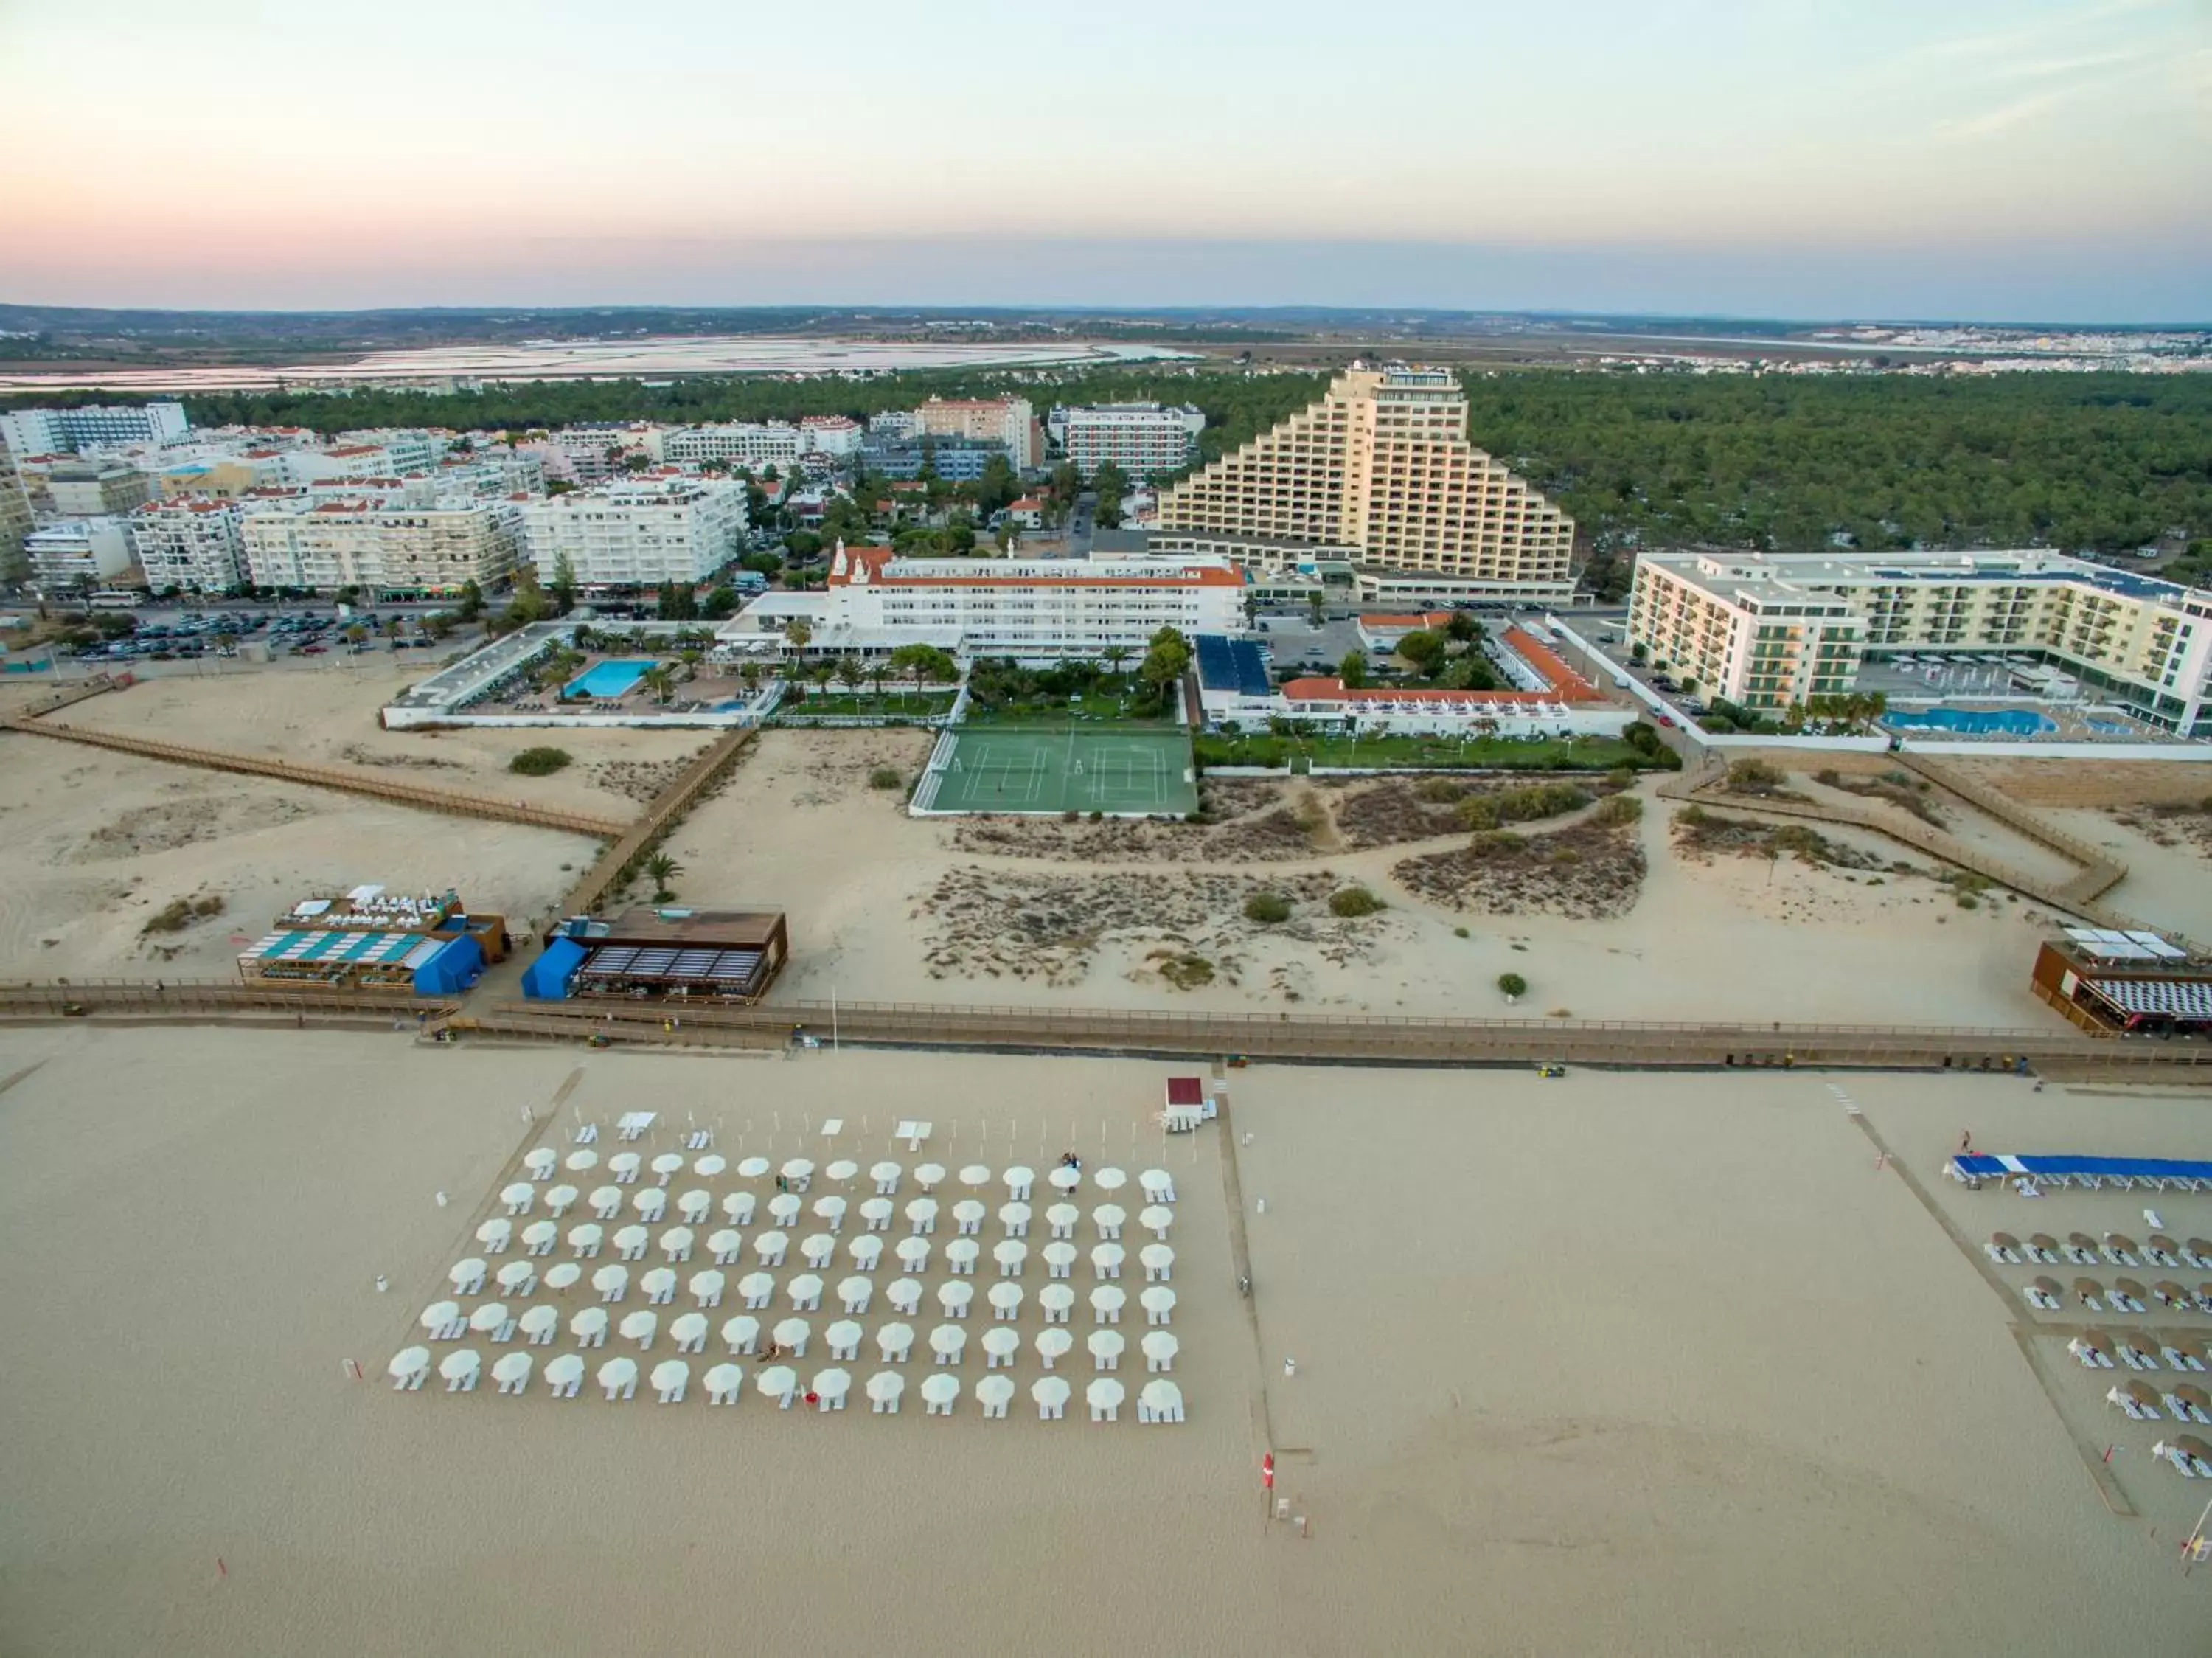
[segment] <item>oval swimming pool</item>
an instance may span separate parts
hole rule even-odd
[[[1971,710],[1939,706],[1911,710],[1890,710],[1881,717],[1884,723],[1894,728],[1911,730],[1940,730],[1970,735],[2038,735],[2057,730],[2056,722],[2033,710],[2026,709]]]

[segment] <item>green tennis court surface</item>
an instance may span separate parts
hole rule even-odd
[[[1034,730],[994,728],[975,731],[956,728],[945,749],[940,748],[915,803],[921,810],[943,813],[1085,813],[1185,814],[1199,808],[1190,742],[1185,729]]]

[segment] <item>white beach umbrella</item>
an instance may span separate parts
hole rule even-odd
[[[670,1333],[678,1344],[680,1351],[702,1344],[709,1327],[708,1321],[703,1314],[696,1311],[682,1314],[671,1320]]]
[[[418,1322],[422,1328],[434,1332],[447,1328],[464,1320],[459,1304],[452,1301],[442,1301],[430,1305],[419,1316]]]
[[[524,1311],[518,1322],[519,1330],[534,1344],[544,1343],[557,1326],[559,1319],[557,1310],[548,1303],[539,1303]]]
[[[1002,1280],[991,1285],[987,1293],[987,1299],[996,1313],[1004,1317],[1012,1317],[1018,1312],[1024,1297],[1024,1288],[1018,1283]]]
[[[919,1229],[927,1229],[933,1227],[939,1211],[939,1205],[934,1198],[921,1197],[909,1201],[905,1208],[905,1214],[909,1222]]]
[[[663,1266],[654,1268],[644,1273],[640,1281],[641,1288],[647,1296],[656,1302],[665,1302],[673,1295],[678,1279],[672,1269]]]
[[[1109,1192],[1120,1190],[1127,1184],[1127,1177],[1120,1167],[1108,1167],[1098,1169],[1092,1177],[1094,1183],[1100,1190]]]
[[[713,1193],[703,1188],[692,1188],[680,1194],[677,1201],[678,1210],[686,1222],[696,1224],[706,1222],[711,1215],[713,1208]]]
[[[583,1222],[569,1229],[566,1239],[573,1253],[581,1255],[601,1247],[605,1236],[604,1228],[598,1222]]]
[[[532,1222],[524,1229],[521,1236],[526,1251],[533,1255],[548,1252],[558,1240],[559,1228],[552,1220],[540,1220]]]
[[[812,1161],[802,1157],[787,1160],[781,1167],[780,1172],[787,1179],[793,1181],[809,1180],[816,1170]]]
[[[798,1377],[796,1372],[787,1366],[777,1365],[757,1371],[755,1377],[756,1393],[782,1405],[798,1391]]]
[[[1035,1347],[1048,1367],[1072,1350],[1073,1336],[1066,1329],[1054,1326],[1039,1332],[1035,1339]]]
[[[741,1366],[724,1362],[710,1368],[702,1380],[711,1401],[734,1397],[742,1386],[744,1374]]]
[[[902,1362],[911,1348],[915,1333],[910,1325],[895,1321],[878,1327],[876,1338],[885,1362]]]
[[[747,1350],[757,1342],[758,1332],[758,1320],[750,1316],[740,1314],[724,1321],[719,1334],[732,1352]]]
[[[831,1193],[818,1198],[812,1206],[812,1212],[818,1218],[830,1223],[833,1228],[840,1225],[847,1211],[847,1198]]]
[[[1009,1189],[1010,1194],[1018,1200],[1024,1200],[1027,1193],[1034,1181],[1034,1171],[1027,1166],[1017,1165],[1002,1171],[1001,1179]]]
[[[1126,1391],[1120,1381],[1109,1376],[1099,1376],[1093,1379],[1085,1389],[1086,1402],[1095,1411],[1109,1412],[1117,1409],[1126,1398]]]
[[[535,1188],[527,1182],[514,1182],[505,1186],[501,1192],[501,1201],[507,1206],[511,1212],[520,1212],[527,1210],[536,1196]]]
[[[787,1192],[776,1194],[769,1200],[767,1207],[771,1219],[779,1226],[788,1227],[796,1221],[802,1209],[802,1199],[797,1195]]]
[[[945,1170],[942,1165],[933,1161],[920,1165],[914,1170],[915,1179],[926,1192],[941,1182],[945,1179]]]
[[[979,1344],[988,1356],[1001,1360],[1010,1357],[1019,1347],[1020,1338],[1018,1332],[1002,1324],[988,1328],[979,1338]]]
[[[1052,1205],[1046,1210],[1046,1217],[1048,1226],[1056,1231],[1071,1230],[1080,1220],[1080,1210],[1072,1204],[1062,1203]]]
[[[957,1272],[971,1271],[974,1264],[980,1255],[980,1245],[972,1237],[956,1237],[945,1245],[945,1254],[948,1265]]]
[[[599,1367],[595,1378],[600,1387],[611,1394],[634,1386],[637,1377],[637,1367],[635,1362],[627,1356],[617,1356],[606,1361]]]
[[[898,1162],[886,1160],[875,1162],[869,1170],[870,1178],[880,1186],[888,1184],[895,1185],[904,1171]]]
[[[592,1274],[592,1282],[593,1289],[604,1296],[618,1299],[627,1289],[629,1277],[627,1268],[618,1264],[611,1264],[599,1268]]]
[[[619,1187],[609,1185],[596,1188],[590,1196],[589,1203],[595,1214],[603,1219],[612,1219],[619,1211],[622,1204],[623,1194]]]
[[[943,1370],[937,1370],[925,1377],[921,1383],[919,1390],[927,1405],[947,1410],[958,1398],[962,1386],[957,1377]]]
[[[823,1172],[826,1179],[841,1183],[853,1179],[858,1173],[858,1164],[850,1159],[839,1159],[830,1162]]]
[[[448,1353],[441,1361],[438,1367],[440,1376],[450,1384],[471,1382],[481,1371],[481,1356],[472,1350],[460,1349]]]
[[[493,1217],[485,1221],[476,1230],[476,1239],[491,1253],[500,1253],[507,1247],[513,1235],[512,1222],[503,1218]]]
[[[848,1242],[848,1251],[855,1265],[864,1271],[873,1271],[879,1263],[883,1249],[882,1239],[873,1234],[864,1234]]]
[[[664,1253],[672,1259],[682,1259],[686,1258],[695,1244],[695,1234],[692,1228],[680,1225],[668,1228],[662,1233],[659,1243]]]
[[[723,1174],[728,1167],[726,1158],[720,1154],[709,1153],[696,1159],[692,1166],[694,1173],[699,1178],[712,1179]]]
[[[549,1188],[545,1194],[545,1199],[549,1210],[557,1218],[578,1201],[579,1191],[574,1185],[562,1184]]]
[[[1164,1280],[1169,1277],[1176,1258],[1176,1251],[1167,1244],[1157,1242],[1146,1246],[1139,1253],[1139,1259],[1148,1275]]]
[[[969,1164],[961,1168],[958,1178],[963,1186],[971,1190],[979,1189],[989,1184],[992,1179],[992,1172],[988,1167],[979,1164]]]
[[[796,1350],[802,1350],[811,1336],[811,1327],[808,1320],[793,1317],[782,1320],[774,1326],[771,1332],[772,1338],[778,1345]]]
[[[1177,1298],[1175,1290],[1164,1285],[1152,1285],[1140,1291],[1139,1302],[1148,1316],[1148,1321],[1164,1325],[1169,1323]]]
[[[988,1215],[988,1210],[982,1203],[971,1199],[963,1199],[954,1204],[951,1212],[956,1223],[964,1230],[972,1230],[980,1226]]]
[[[1127,1221],[1126,1212],[1120,1204],[1103,1204],[1095,1207],[1092,1212],[1093,1223],[1103,1235],[1110,1237],[1117,1234]]]
[[[1050,1283],[1039,1291],[1038,1297],[1039,1304],[1052,1314],[1063,1314],[1072,1308],[1074,1298],[1073,1289],[1064,1283]]]
[[[720,1207],[726,1217],[737,1225],[750,1224],[757,1202],[753,1192],[739,1191],[726,1194],[721,1201]]]
[[[539,1146],[526,1153],[523,1160],[524,1166],[533,1179],[541,1180],[550,1178],[558,1164],[558,1152],[551,1147]]]
[[[1086,1338],[1086,1347],[1101,1368],[1109,1368],[1120,1359],[1125,1350],[1125,1338],[1118,1331],[1109,1328],[1095,1329]]]
[[[757,1271],[746,1275],[740,1279],[738,1285],[738,1293],[750,1305],[774,1294],[775,1280],[771,1275]]]
[[[1171,1422],[1182,1420],[1183,1401],[1179,1387],[1171,1381],[1157,1379],[1145,1384],[1139,1393],[1139,1404],[1142,1412],[1158,1421]]]
[[[1055,1411],[1064,1408],[1072,1393],[1071,1384],[1062,1377],[1048,1375],[1041,1378],[1032,1384],[1030,1392],[1033,1400],[1044,1409]]]
[[[508,1308],[500,1301],[486,1301],[479,1305],[471,1314],[468,1321],[470,1329],[478,1334],[497,1331],[510,1321]]]
[[[1023,1202],[1010,1202],[1000,1207],[999,1216],[1001,1224],[1011,1233],[1025,1230],[1032,1216],[1030,1205]]]
[[[1139,1223],[1146,1229],[1153,1232],[1158,1238],[1164,1240],[1174,1218],[1173,1210],[1163,1205],[1155,1204],[1146,1207],[1139,1216]]]
[[[865,1386],[865,1392],[872,1402],[878,1404],[891,1404],[900,1399],[906,1384],[903,1376],[895,1371],[881,1371],[872,1376]]]
[[[1062,1165],[1054,1168],[1049,1174],[1049,1182],[1057,1190],[1064,1193],[1070,1193],[1080,1186],[1082,1177],[1079,1171],[1071,1167]]]
[[[902,1277],[893,1282],[886,1290],[887,1297],[893,1307],[902,1313],[910,1313],[918,1306],[923,1287],[915,1280],[909,1277]]]
[[[655,1366],[650,1375],[649,1383],[665,1402],[679,1402],[688,1386],[690,1368],[680,1360],[672,1358],[663,1361]]]
[[[1147,1332],[1140,1341],[1140,1348],[1147,1361],[1148,1368],[1165,1370],[1171,1368],[1174,1360],[1179,1352],[1179,1339],[1170,1331],[1154,1329]]]
[[[735,1259],[742,1249],[743,1240],[742,1234],[733,1229],[723,1228],[710,1234],[706,1246],[717,1260],[726,1262]]]
[[[926,1267],[933,1247],[927,1238],[912,1235],[897,1240],[893,1250],[902,1267],[910,1272],[921,1271]]]
[[[860,1204],[860,1212],[865,1222],[873,1227],[887,1222],[894,1212],[895,1205],[890,1198],[880,1197],[871,1197]]]
[[[810,1383],[809,1391],[817,1398],[821,1410],[840,1409],[849,1391],[851,1379],[848,1372],[840,1368],[830,1368],[817,1372]]]
[[[701,1306],[716,1304],[725,1289],[726,1276],[720,1270],[708,1268],[692,1274],[687,1283],[688,1291]]]
[[[988,1375],[978,1381],[973,1391],[978,1401],[983,1407],[987,1417],[1002,1417],[1015,1392],[1015,1384],[1005,1375]]]
[[[658,1315],[649,1310],[641,1309],[625,1314],[617,1327],[617,1332],[622,1338],[636,1342],[641,1349],[648,1347],[659,1327]]]
[[[597,1167],[599,1163],[599,1155],[594,1150],[586,1148],[574,1150],[568,1154],[565,1161],[565,1166],[569,1171],[580,1173]]]
[[[793,1277],[787,1282],[787,1293],[794,1307],[811,1307],[817,1305],[823,1289],[823,1283],[819,1276],[811,1273],[803,1273]]]
[[[665,1215],[667,1202],[665,1192],[659,1187],[645,1188],[636,1193],[632,1201],[632,1206],[642,1219],[656,1222]]]
[[[583,1360],[574,1353],[558,1355],[547,1362],[543,1375],[550,1387],[564,1389],[580,1381],[586,1368]]]
[[[801,1241],[800,1251],[803,1258],[811,1267],[825,1268],[834,1260],[837,1248],[836,1239],[830,1234],[811,1234]]]
[[[470,1286],[481,1286],[487,1272],[487,1265],[481,1258],[466,1258],[456,1263],[449,1271],[449,1280],[460,1293],[472,1293]]]
[[[571,1335],[581,1341],[588,1342],[603,1338],[611,1320],[602,1307],[591,1307],[581,1309],[570,1319],[569,1326]]]
[[[757,1259],[773,1263],[780,1261],[787,1252],[789,1241],[787,1234],[780,1230],[770,1230],[756,1234],[753,1245]]]
[[[576,1284],[581,1277],[581,1268],[574,1261],[559,1263],[548,1268],[544,1277],[544,1283],[546,1287],[557,1292],[566,1290]]]
[[[631,1224],[622,1228],[614,1234],[612,1240],[618,1253],[627,1257],[641,1255],[650,1240],[650,1234],[643,1225]]]
[[[849,1312],[865,1312],[872,1297],[873,1287],[872,1279],[863,1276],[851,1276],[842,1280],[837,1287],[836,1293],[841,1304]]]
[[[1122,1309],[1126,1301],[1126,1293],[1115,1284],[1101,1284],[1090,1292],[1089,1300],[1096,1315],[1103,1321],[1112,1321]]]
[[[607,1167],[618,1180],[625,1182],[635,1178],[642,1166],[642,1159],[638,1153],[631,1151],[616,1153],[607,1160]]]
[[[973,1287],[964,1282],[954,1280],[939,1284],[936,1295],[947,1314],[957,1319],[963,1316],[973,1301]]]
[[[834,1354],[846,1352],[857,1347],[865,1334],[862,1325],[850,1320],[840,1320],[830,1324],[824,1332],[825,1340]]]
[[[1050,1270],[1062,1270],[1071,1266],[1077,1256],[1076,1247],[1065,1241],[1057,1240],[1046,1243],[1040,1253]]]
[[[1171,1202],[1174,1187],[1172,1178],[1166,1170],[1151,1167],[1142,1172],[1139,1177],[1139,1185],[1148,1199],[1157,1202]]]
[[[758,1179],[767,1174],[770,1167],[769,1159],[756,1155],[744,1158],[736,1166],[738,1177],[748,1179]]]
[[[530,1354],[521,1351],[510,1351],[495,1361],[491,1368],[491,1375],[502,1390],[520,1393],[534,1369],[534,1360]]]
[[[432,1356],[427,1347],[411,1346],[403,1350],[393,1356],[387,1366],[387,1374],[397,1381],[406,1382],[428,1373]]]

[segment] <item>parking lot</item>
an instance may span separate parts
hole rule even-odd
[[[107,617],[127,615],[137,619],[133,632],[77,651],[76,661],[89,664],[127,664],[234,658],[242,655],[265,659],[432,649],[441,643],[422,629],[422,619],[429,612],[410,613],[392,607],[377,611],[358,610],[341,617],[335,608],[276,611],[244,606],[191,612],[173,609],[126,613],[93,613],[94,626]],[[357,641],[347,637],[356,629],[363,636]]]

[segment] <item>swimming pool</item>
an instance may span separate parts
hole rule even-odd
[[[572,698],[617,698],[635,686],[647,671],[657,666],[656,659],[618,659],[602,661],[565,686],[564,695]]]
[[[1969,735],[2039,735],[2057,730],[2056,722],[2029,709],[1970,710],[1936,706],[1912,710],[1891,710],[1883,716],[1883,722],[1894,728],[1941,730]]]

